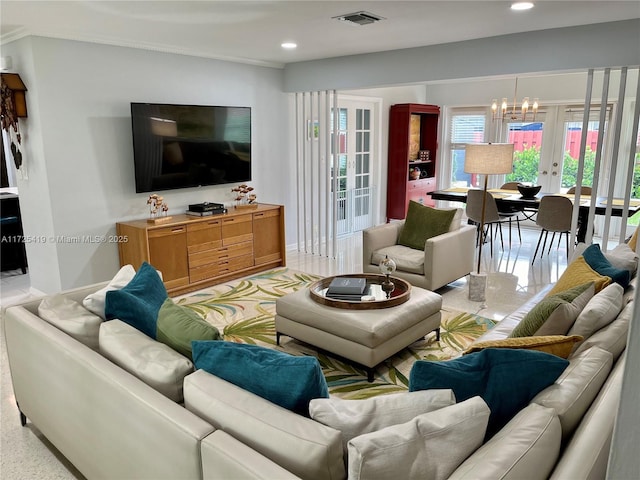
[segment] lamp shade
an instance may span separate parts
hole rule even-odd
[[[487,144],[467,144],[466,148],[464,172],[468,173],[483,174],[487,175],[494,174],[506,174],[512,172],[514,148],[514,144],[491,143]]]

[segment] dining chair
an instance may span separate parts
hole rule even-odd
[[[592,193],[592,187],[584,186],[583,185],[580,189],[580,195],[586,195],[590,196]],[[568,189],[567,194],[575,194],[576,188],[578,187],[574,186]],[[579,217],[577,229],[579,231],[581,227],[580,219]]]
[[[521,182],[512,181],[514,182],[507,182],[503,184],[500,188],[500,189],[507,190],[518,190],[518,184]]]
[[[592,193],[592,187],[584,186],[582,186],[580,190],[580,195],[589,195],[589,197]],[[574,194],[576,190],[577,186],[573,186],[568,189],[567,194]]]
[[[548,233],[551,232],[552,236],[547,253],[550,252],[556,233],[560,234],[558,242],[558,248],[562,237],[562,233],[566,235],[566,240],[567,260],[569,257],[569,236],[571,228],[573,205],[572,201],[568,198],[564,196],[554,195],[546,195],[541,198],[536,220],[536,224],[541,227],[541,231],[531,264],[533,264],[537,254],[544,234],[544,240],[541,253],[541,257],[543,256],[547,241]]]
[[[493,252],[493,244],[494,230],[498,230],[500,235],[501,245],[504,250],[503,234],[501,225],[509,220],[500,215],[495,199],[490,192],[486,192],[478,189],[470,189],[467,193],[466,207],[465,212],[468,218],[477,225],[476,244],[478,245],[485,242],[487,234],[490,233],[491,252]],[[481,232],[480,229],[482,214],[483,194],[487,195],[486,196],[485,215],[484,219],[485,231]]]
[[[518,234],[519,240],[522,244],[522,239],[520,227],[520,212],[522,211],[515,207],[511,207],[501,204],[498,208],[499,214],[503,217],[509,219],[509,240],[511,244],[511,236],[512,220],[515,219],[517,224]],[[499,189],[506,190],[513,190],[518,191],[518,184],[521,182],[505,182]]]

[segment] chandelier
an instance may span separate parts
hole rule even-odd
[[[513,104],[509,112],[507,97],[503,97],[499,108],[498,106],[497,99],[493,99],[491,104],[492,116],[492,120],[505,120],[505,119],[527,121],[527,114],[531,111],[533,116],[532,120],[535,121],[537,112],[539,107],[539,99],[535,97],[531,106],[529,102],[529,97],[524,97],[519,107],[517,105],[517,85],[518,79],[516,78],[515,83],[515,87],[513,100]]]

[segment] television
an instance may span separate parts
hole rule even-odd
[[[251,180],[251,107],[131,103],[131,109],[136,189],[137,193],[222,184],[247,182]]]

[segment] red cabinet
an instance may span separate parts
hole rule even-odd
[[[434,206],[434,202],[429,194],[436,189],[436,161],[438,125],[440,109],[437,105],[413,104],[397,104],[390,107],[387,194],[387,219],[401,219],[405,218],[409,201],[413,200],[423,204]]]

